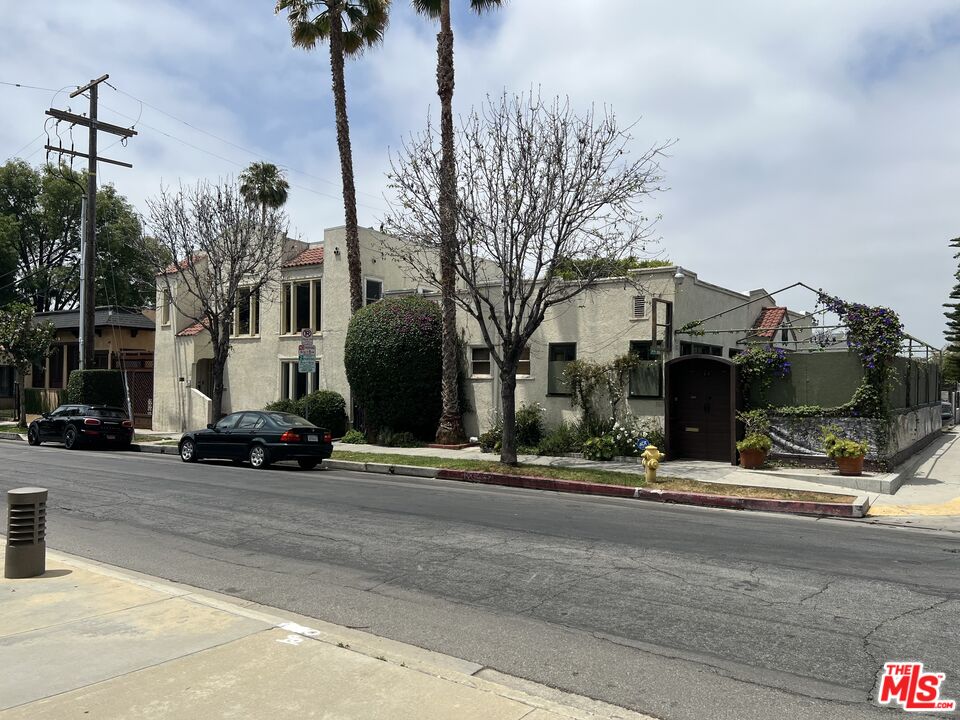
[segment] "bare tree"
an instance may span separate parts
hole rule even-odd
[[[212,411],[215,420],[222,415],[223,377],[230,346],[234,313],[241,299],[241,292],[255,298],[277,284],[286,237],[286,215],[279,209],[246,200],[235,183],[229,181],[215,185],[204,182],[173,192],[163,189],[157,197],[147,201],[149,211],[148,226],[162,254],[158,253],[158,283],[179,313],[209,333],[213,352],[212,365]]]
[[[515,415],[516,371],[520,356],[549,309],[595,287],[620,260],[643,253],[643,242],[649,238],[652,223],[639,212],[640,201],[661,187],[659,159],[670,143],[655,144],[632,160],[629,154],[630,134],[619,127],[611,111],[576,116],[567,102],[559,99],[546,103],[533,95],[489,98],[485,106],[461,121],[456,144],[457,190],[457,305],[475,320],[500,372],[503,421],[502,463],[516,464]],[[442,153],[436,132],[429,126],[424,133],[413,137],[391,161],[390,186],[396,194],[395,211],[385,220],[386,231],[395,237],[393,255],[434,288],[441,287],[436,271],[441,222]]]

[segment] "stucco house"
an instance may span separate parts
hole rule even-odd
[[[796,339],[793,325],[806,316],[781,308],[765,290],[741,293],[703,281],[692,270],[671,266],[633,271],[629,280],[610,277],[595,289],[551,310],[530,343],[518,377],[517,402],[538,402],[545,407],[548,424],[576,416],[562,378],[563,367],[573,359],[607,360],[629,352],[640,353],[649,363],[631,384],[630,409],[638,416],[664,417],[664,361],[686,354],[710,354],[729,358],[744,347],[737,342],[761,332],[772,341]],[[349,319],[349,291],[344,227],[326,229],[322,243],[291,242],[285,254],[280,284],[273,287],[269,296],[244,298],[235,316],[231,351],[225,371],[224,412],[263,406],[281,398],[298,398],[320,387],[340,392],[352,408],[343,361],[344,342]],[[154,429],[173,431],[202,427],[210,420],[210,344],[207,330],[180,314],[166,293],[166,284],[159,284],[153,416]],[[458,316],[468,347],[467,393],[474,409],[464,417],[465,430],[473,436],[490,426],[499,411],[500,389],[496,369],[475,323],[461,311]],[[423,288],[384,248],[390,238],[372,229],[359,229],[365,304],[387,296],[417,293],[436,299],[438,295]],[[727,309],[726,321],[749,331],[698,338],[696,342],[675,338],[674,328]],[[298,348],[302,328],[312,329],[318,356],[314,373],[298,373]]]
[[[344,344],[350,313],[345,227],[327,228],[322,243],[288,242],[285,249],[280,282],[271,286],[270,297],[243,297],[234,319],[230,355],[225,369],[223,405],[224,413],[246,408],[260,408],[275,400],[289,398],[296,399],[319,388],[337,390],[349,401],[349,389],[343,364]],[[153,418],[155,430],[177,431],[204,426],[210,421],[211,361],[213,355],[209,335],[203,327],[181,313],[168,295],[165,281],[158,281],[156,368],[157,372]],[[372,229],[360,228],[360,238],[364,303],[378,302],[388,289],[417,287],[395,262],[391,262],[383,249],[384,236]],[[312,329],[317,357],[315,372],[298,373],[300,334],[303,328]]]

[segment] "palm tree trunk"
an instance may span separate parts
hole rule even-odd
[[[360,309],[363,301],[361,282],[361,267],[356,204],[356,197],[347,111],[344,72],[343,28],[341,22],[342,3],[331,4],[329,12],[330,18],[330,33],[329,42],[333,92],[335,107],[337,141],[340,157],[346,232],[346,240],[350,293],[351,314]]]
[[[453,35],[451,24],[449,0],[442,0],[441,5],[437,73],[438,93],[441,103],[441,128],[440,217],[440,252],[442,323],[442,413],[436,437],[437,443],[454,444],[463,441],[464,435],[459,405],[457,367],[458,363],[455,294],[456,230],[456,175],[452,112],[454,81]]]

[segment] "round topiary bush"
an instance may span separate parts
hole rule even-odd
[[[346,337],[344,362],[348,381],[355,399],[363,409],[366,436],[374,441],[381,431],[410,432],[420,439],[430,440],[434,437],[441,412],[441,386],[442,370],[441,347],[442,319],[438,305],[420,296],[385,299],[360,309],[351,319]]]
[[[305,396],[298,401],[298,414],[313,423],[330,431],[333,437],[342,437],[346,429],[347,420],[345,399],[338,393],[330,390],[319,390]]]

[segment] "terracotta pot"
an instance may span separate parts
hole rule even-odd
[[[761,467],[766,460],[767,452],[759,449],[745,449],[740,451],[740,466],[746,469],[756,469]]]
[[[839,474],[843,476],[858,476],[862,474],[864,461],[864,456],[859,456],[855,457],[837,457],[835,460],[839,469]]]

